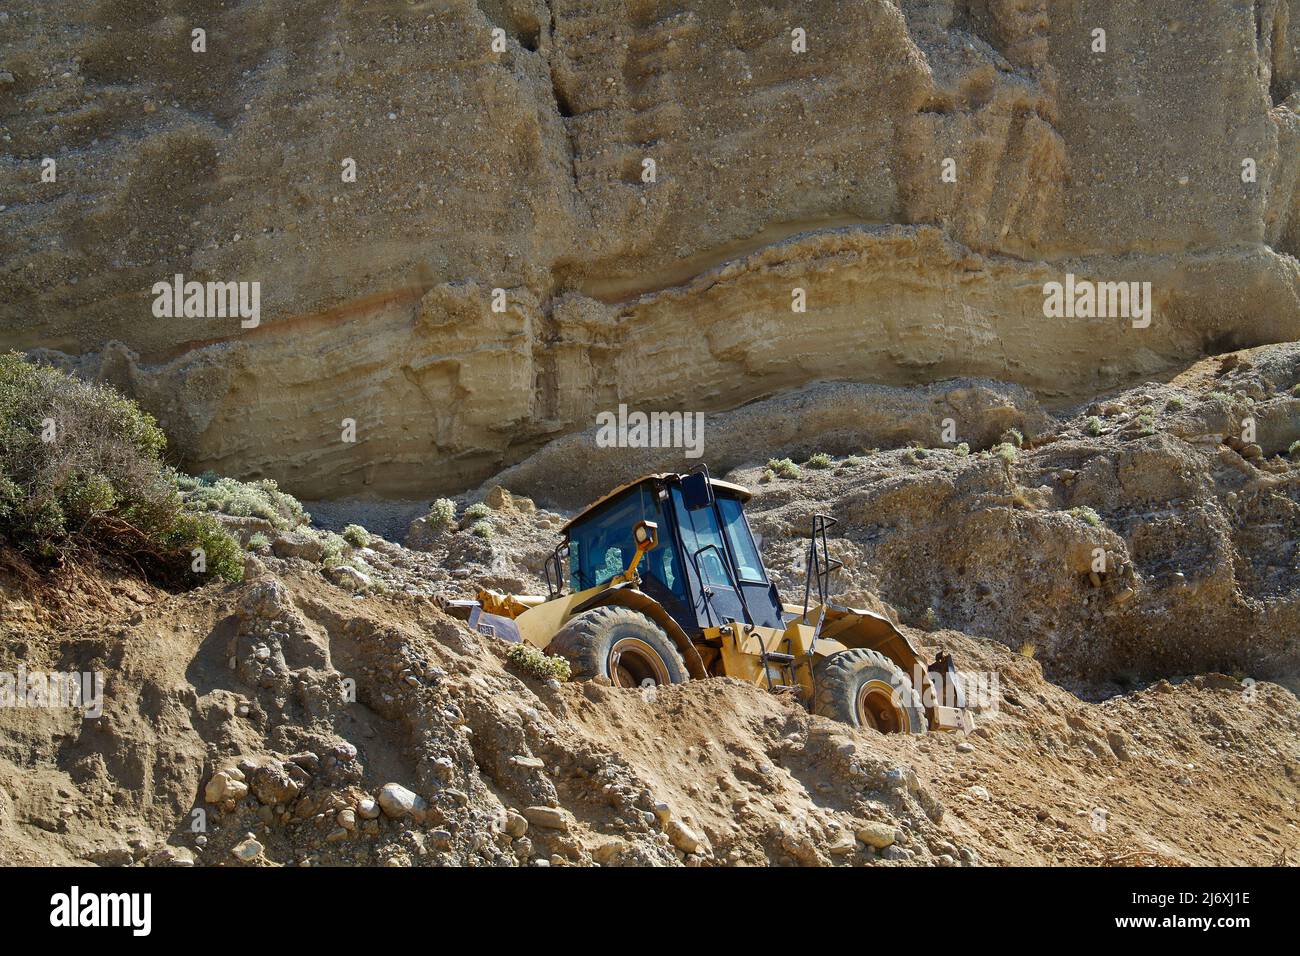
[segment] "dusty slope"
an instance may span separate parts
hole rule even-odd
[[[1101,705],[1085,703],[1043,681],[1037,663],[953,632],[913,637],[955,649],[966,666],[999,674],[1001,699],[972,738],[890,739],[809,717],[788,701],[730,681],[714,680],[648,693],[587,685],[548,686],[508,673],[495,647],[446,618],[428,600],[378,595],[352,599],[303,565],[282,566],[281,579],[265,574],[244,585],[105,603],[96,627],[56,627],[17,646],[28,667],[101,666],[108,677],[106,716],[97,721],[13,709],[0,715],[0,859],[7,863],[175,861],[238,865],[232,850],[252,834],[263,849],[253,862],[488,864],[519,862],[866,864],[877,863],[1295,863],[1300,846],[1299,705],[1283,688],[1214,676],[1164,684]],[[419,821],[364,816],[382,783],[399,782],[428,800]],[[236,804],[202,799],[214,770],[239,763],[253,790]],[[675,853],[653,810],[659,800],[702,841],[695,854]],[[209,811],[207,834],[190,832],[191,811]],[[357,680],[357,704],[341,701],[342,676]],[[860,832],[896,847],[877,852],[851,835]],[[561,808],[561,830],[544,826],[546,805]],[[514,808],[533,820],[522,835]]]
[[[1167,385],[1141,387],[1054,420],[1021,394],[1022,407],[987,402],[1005,386],[895,393],[905,438],[959,395],[978,416],[962,426],[1035,425],[1015,458],[921,447],[864,453],[790,480],[743,464],[731,474],[754,485],[750,515],[784,594],[795,594],[811,510],[839,515],[832,547],[846,562],[835,596],[898,614],[918,645],[948,648],[986,694],[973,737],[886,738],[808,717],[790,701],[720,679],[645,694],[591,685],[546,685],[510,672],[499,646],[443,615],[436,599],[471,592],[478,583],[533,592],[563,515],[495,491],[488,538],[470,532],[470,517],[440,533],[416,522],[412,550],[381,539],[351,552],[349,572],[262,553],[244,584],[170,595],[95,568],[35,586],[5,567],[0,669],[102,669],[108,679],[106,716],[95,722],[64,712],[0,710],[0,860],[37,862],[173,860],[236,865],[235,846],[269,862],[554,863],[1300,863],[1300,703],[1296,702],[1297,466],[1280,453],[1294,437],[1300,351],[1291,345],[1220,357],[1191,368]],[[817,434],[851,446],[882,423],[820,397]],[[560,478],[583,471],[566,441],[511,476],[550,476],[555,493],[576,494]],[[412,818],[366,817],[381,787],[393,782],[427,802]],[[1101,542],[1115,561],[1096,584],[1073,555]],[[1246,411],[1257,420],[1257,450],[1233,437]],[[235,796],[228,804],[210,781],[229,766]],[[202,842],[189,828],[194,808],[210,813]]]
[[[910,384],[980,374],[1076,396],[1148,376],[1206,351],[1300,338],[1298,232],[1300,13],[1296,0],[1181,0],[1026,3],[1015,0],[783,0],[757,5],[721,0],[384,0],[299,3],[291,17],[274,1],[160,3],[15,0],[0,21],[0,347],[35,349],[120,385],[160,416],[191,470],[274,477],[304,498],[364,492],[416,495],[468,486],[620,402],[713,412],[823,378]],[[1153,283],[1153,322],[1044,320],[1040,287],[1068,274]],[[261,325],[247,330],[233,318],[155,318],[150,288],[178,273],[195,280],[261,282]],[[359,441],[339,441],[342,419],[356,419]],[[792,289],[806,290],[808,312],[791,313]],[[207,52],[191,52],[192,29],[206,29]],[[505,312],[491,311],[493,289],[509,293]],[[59,164],[55,182],[40,179],[45,157]],[[793,29],[806,30],[807,52],[791,49]],[[356,160],[356,182],[342,181],[342,162]],[[1106,52],[1093,52],[1095,29],[1106,29]],[[505,51],[492,50],[493,29],[505,31]]]

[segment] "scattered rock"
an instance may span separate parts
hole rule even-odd
[[[856,838],[863,843],[878,850],[891,846],[895,843],[897,835],[897,829],[892,825],[875,822],[860,824],[855,833]]]
[[[384,785],[380,792],[378,799],[379,806],[387,817],[394,819],[402,819],[408,817],[423,816],[427,806],[426,801],[412,791],[396,783],[390,783]]]
[[[216,772],[205,788],[204,797],[206,802],[210,804],[219,804],[228,800],[238,801],[248,794],[249,790],[247,784],[243,782],[244,774],[235,767]]]
[[[264,849],[262,844],[250,833],[239,843],[232,847],[231,854],[237,859],[243,862],[250,862],[260,857]]]
[[[564,831],[569,831],[572,821],[572,816],[565,809],[538,805],[527,807],[522,811],[523,815],[529,823],[542,828]]]
[[[672,818],[665,827],[665,832],[668,836],[673,846],[685,853],[694,853],[702,844],[702,840],[693,830],[680,820]]]

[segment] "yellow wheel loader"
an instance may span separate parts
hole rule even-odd
[[[971,730],[973,725],[951,657],[942,653],[927,665],[907,638],[888,619],[871,611],[838,606],[827,601],[830,575],[841,563],[830,558],[825,531],[835,520],[822,514],[813,516],[802,605],[783,604],[762,560],[743,508],[751,493],[741,486],[711,478],[705,466],[687,474],[651,474],[617,488],[569,521],[545,568],[550,597],[509,595],[483,589],[474,601],[453,601],[449,609],[482,633],[512,642],[526,642],[569,661],[574,679],[606,678],[619,687],[658,685],[717,676],[735,677],[779,693],[793,693],[810,712],[881,731],[918,734],[931,730]]]

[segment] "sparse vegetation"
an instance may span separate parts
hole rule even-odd
[[[495,530],[490,522],[486,520],[477,520],[470,528],[470,532],[477,537],[485,539],[491,538],[495,534]]]
[[[829,469],[832,465],[832,459],[829,454],[822,452],[818,452],[811,456],[805,464],[808,467],[814,469]]]
[[[354,524],[349,524],[342,531],[341,536],[346,542],[354,547],[361,548],[369,547],[371,537],[367,530],[361,526]]]
[[[1099,437],[1103,431],[1103,423],[1099,416],[1090,416],[1086,419],[1085,428],[1086,433],[1092,437]]]
[[[478,502],[469,506],[464,513],[464,519],[468,521],[475,521],[486,518],[492,513],[490,507],[482,502]]]
[[[257,532],[250,536],[247,545],[247,550],[252,551],[259,552],[269,548],[271,543],[268,537],[261,532]]]
[[[321,564],[325,567],[334,567],[346,563],[343,557],[349,545],[342,536],[333,532],[326,532],[323,538],[323,544],[324,550]]]
[[[970,445],[966,442],[960,442],[953,450],[954,453],[960,457],[964,457],[970,455]]]
[[[1093,527],[1098,527],[1102,526],[1103,522],[1097,511],[1088,506],[1082,506],[1071,509],[1069,513],[1071,516]]]
[[[801,468],[789,458],[783,459],[770,459],[767,463],[767,469],[777,477],[792,479],[798,479],[801,475]]]
[[[1166,411],[1178,411],[1185,407],[1185,401],[1179,396],[1171,397],[1166,405]]]
[[[1019,454],[1018,447],[1008,442],[1004,442],[999,444],[992,449],[992,454],[1000,459],[1009,467],[1013,465],[1017,462]]]
[[[433,502],[427,517],[428,522],[436,528],[445,529],[451,526],[456,521],[456,506],[454,500],[447,498],[439,498]]]
[[[562,657],[546,655],[543,651],[524,641],[510,646],[506,653],[506,660],[510,664],[529,675],[542,680],[553,679],[563,682],[569,680],[571,673],[569,662]]]
[[[235,517],[253,517],[265,520],[281,531],[290,531],[310,522],[310,516],[296,498],[280,490],[273,478],[244,483],[232,478],[219,478],[206,473],[196,478],[177,475],[175,480],[186,506],[192,510],[213,512]]]
[[[1006,430],[1002,437],[1002,442],[1012,445],[1017,448],[1022,448],[1024,443],[1024,438],[1022,432],[1014,428]]]
[[[1137,430],[1137,434],[1142,437],[1147,437],[1155,434],[1157,430],[1156,420],[1154,414],[1150,411],[1144,411],[1136,418]]]
[[[124,557],[151,576],[175,583],[197,583],[214,575],[238,581],[243,575],[243,549],[211,517],[186,512],[174,473],[161,463],[165,437],[151,416],[107,386],[85,383],[57,369],[32,364],[15,352],[0,356],[0,540],[35,559],[56,560],[87,544]],[[196,550],[203,556],[196,569]]]
[[[1300,439],[1290,445],[1288,449],[1288,457],[1294,460],[1300,459]]]

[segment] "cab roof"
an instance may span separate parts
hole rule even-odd
[[[669,472],[648,474],[619,486],[590,504],[567,522],[561,529],[561,534],[566,534],[571,527],[597,508],[623,492],[649,481],[660,481],[679,480],[687,476]],[[743,502],[748,501],[753,494],[745,487],[729,482],[710,477],[709,482],[714,489],[732,493]]]

